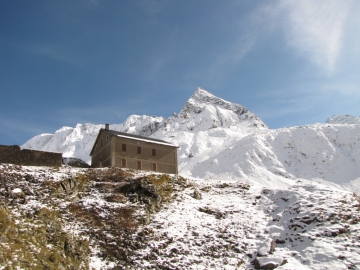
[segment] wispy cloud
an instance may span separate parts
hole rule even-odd
[[[148,67],[143,75],[143,79],[148,80],[153,80],[158,79],[158,76],[168,67],[169,63],[173,60],[169,53],[164,52],[158,56],[154,57],[151,58],[148,64]]]
[[[256,35],[249,34],[242,36],[234,41],[233,43],[228,46],[227,52],[220,53],[214,60],[210,68],[210,73],[212,78],[220,70],[224,70],[225,68],[232,67],[236,65],[244,58],[246,54],[250,52],[257,40]]]
[[[234,40],[228,51],[228,55],[219,55],[219,60],[215,61],[214,68],[218,68],[226,63],[232,63],[236,64],[260,42],[266,43],[266,39],[271,37],[280,29],[284,36],[285,44],[294,50],[299,57],[304,57],[321,69],[328,76],[333,75],[336,71],[338,59],[341,53],[346,23],[353,5],[353,0],[329,0],[323,1],[305,0],[300,1],[292,0],[280,0],[270,4],[265,2],[250,13],[246,19],[240,19],[241,23],[238,24],[240,38]],[[242,27],[245,22],[247,26],[247,31]]]
[[[33,121],[29,121],[24,119],[13,117],[15,118],[4,117],[0,116],[0,126],[3,133],[5,133],[10,136],[15,137],[19,137],[24,135],[25,134],[29,135],[30,134],[33,136],[42,133],[46,130],[43,125],[35,125]]]
[[[324,69],[327,75],[332,75],[336,70],[336,65],[342,46],[342,41],[345,24],[347,17],[353,1],[349,0],[340,1],[336,0],[319,1],[307,0],[298,1],[292,0],[282,0],[278,6],[284,10],[287,18],[283,23],[287,44],[296,50],[300,56],[306,57],[320,67]]]
[[[50,58],[59,62],[61,62],[69,64],[76,66],[80,66],[78,62],[76,62],[74,58],[69,56],[64,50],[64,48],[61,48],[57,46],[45,45],[46,44],[42,44],[38,45],[31,45],[26,47],[22,46],[22,47],[31,52],[35,54],[42,55]]]
[[[138,7],[146,14],[151,17],[155,16],[162,12],[162,11],[166,5],[166,1],[161,0],[151,1],[144,0],[140,0],[135,2]]]

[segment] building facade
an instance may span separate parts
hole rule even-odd
[[[96,167],[100,166],[107,167],[118,167],[142,170],[152,171],[171,174],[178,174],[177,155],[177,149],[178,147],[168,142],[151,138],[110,130],[108,124],[106,124],[104,129],[100,129],[100,130],[90,154],[91,158],[92,167]]]

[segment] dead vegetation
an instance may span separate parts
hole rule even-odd
[[[5,269],[13,269],[17,268],[24,269],[88,269],[88,261],[89,249],[87,241],[62,231],[61,226],[61,219],[56,212],[45,208],[38,211],[31,217],[22,217],[20,220],[12,215],[8,209],[0,207],[0,266],[5,266]]]
[[[0,267],[12,264],[12,268],[37,269],[89,269],[88,260],[91,246],[97,247],[97,256],[116,263],[119,269],[135,266],[132,261],[137,251],[146,247],[149,240],[153,238],[154,232],[150,229],[142,225],[150,223],[151,214],[159,211],[163,204],[172,201],[174,189],[183,189],[190,185],[184,178],[177,178],[162,174],[156,174],[137,176],[134,171],[115,168],[79,169],[64,174],[65,169],[38,168],[36,174],[32,173],[28,167],[0,165],[0,194],[1,198],[0,217]],[[71,228],[77,228],[77,235],[72,235],[67,232]]]

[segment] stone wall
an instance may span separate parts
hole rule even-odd
[[[18,145],[8,146],[4,145],[0,145],[0,163],[7,163],[19,165],[32,166],[62,166],[62,154],[60,153],[48,152],[40,151],[25,149],[21,149]]]

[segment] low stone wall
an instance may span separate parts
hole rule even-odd
[[[21,149],[18,145],[8,146],[4,145],[0,145],[0,163],[7,163],[19,165],[32,166],[62,166],[62,153],[47,152],[34,150],[25,149]]]

